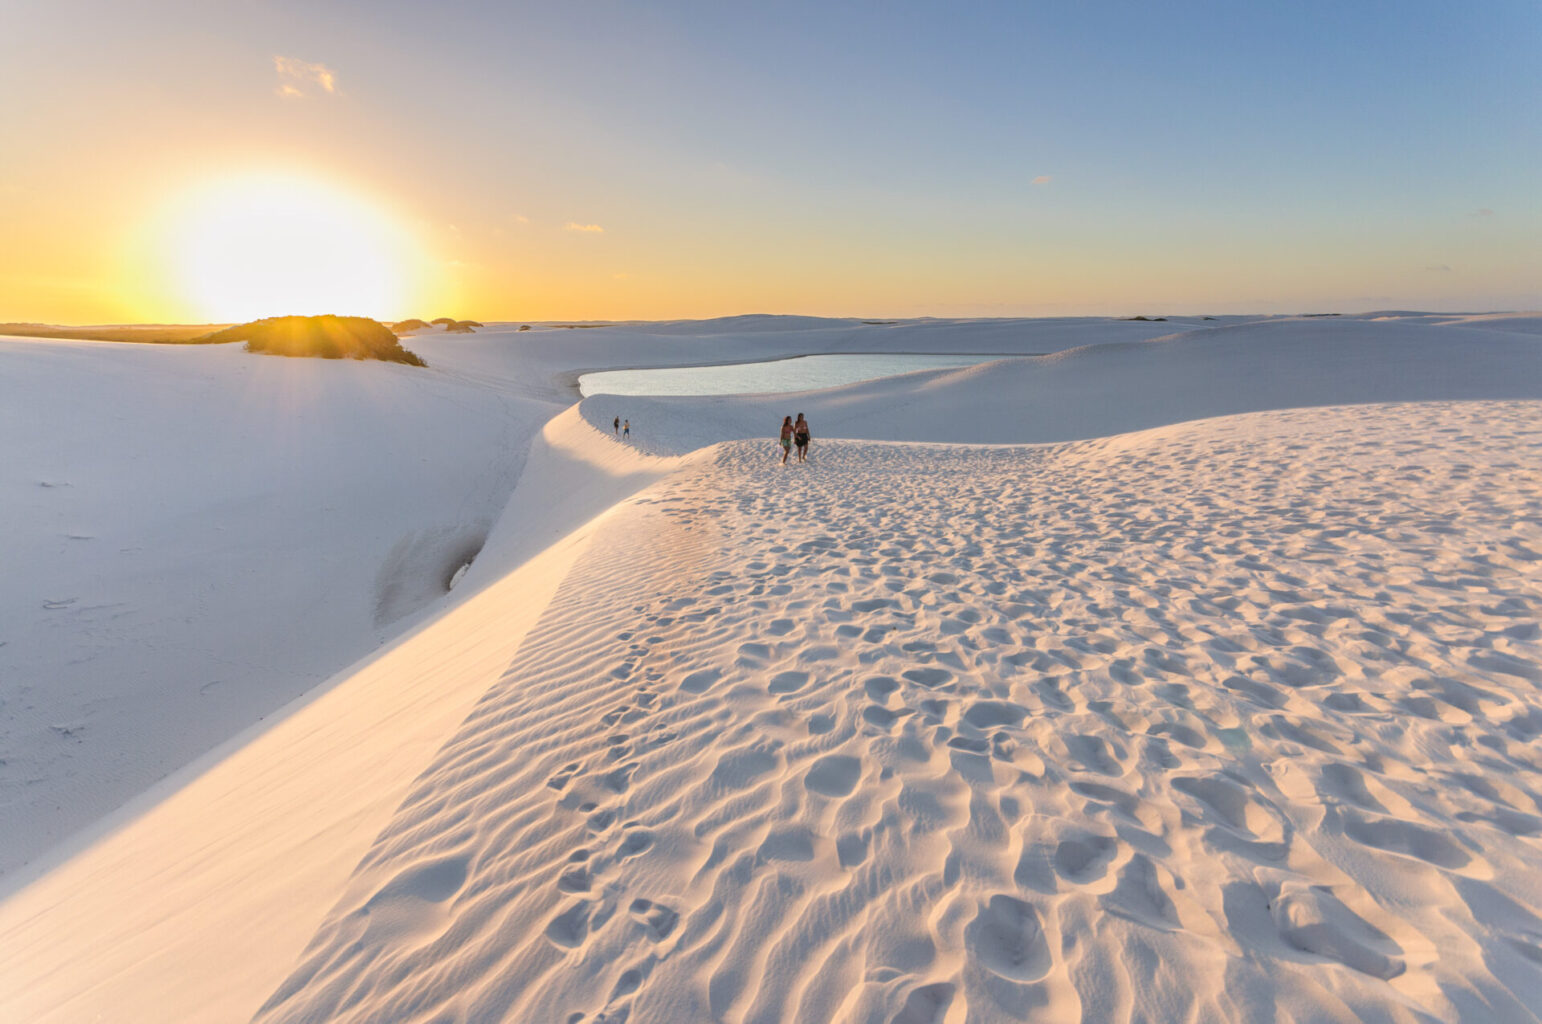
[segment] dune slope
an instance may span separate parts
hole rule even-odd
[[[258,1021],[705,1020],[1231,1020],[1536,1021],[1539,985],[1539,737],[1542,403],[1373,405],[1242,416],[1045,449],[829,443],[811,466],[771,471],[760,446],[729,443],[620,509],[564,582],[528,643],[415,785]]]
[[[1272,320],[1186,331],[1147,341],[1099,343],[1035,358],[1012,359],[956,370],[923,371],[842,388],[794,395],[650,398],[595,396],[584,400],[585,416],[598,426],[618,414],[630,417],[638,444],[661,451],[685,451],[713,441],[754,436],[772,438],[783,415],[806,411],[818,437],[993,443],[1062,441],[1106,436],[1212,416],[1343,403],[1542,397],[1542,338],[1529,333],[1392,321]]]
[[[0,339],[0,431],[8,440],[0,466],[0,709],[0,891],[11,886],[16,868],[373,650],[444,599],[449,575],[479,549],[515,486],[530,437],[558,407],[523,399],[450,373],[381,364],[259,358],[231,346],[178,346]]]
[[[0,1020],[68,1024],[78,1020],[221,1022],[247,1019],[285,974],[372,839],[389,822],[406,789],[511,659],[589,538],[589,522],[629,494],[667,473],[680,461],[650,458],[600,439],[570,410],[546,425],[531,447],[521,480],[476,564],[466,574],[450,607],[141,795],[96,826],[102,835],[0,905]]]

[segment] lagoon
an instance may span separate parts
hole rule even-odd
[[[970,366],[1006,357],[1001,355],[979,354],[869,353],[810,355],[767,361],[713,365],[601,371],[584,374],[577,381],[582,397],[602,394],[636,396],[756,394],[806,391],[846,385],[921,370]]]

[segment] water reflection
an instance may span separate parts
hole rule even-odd
[[[633,370],[596,371],[579,377],[579,390],[584,397],[600,394],[627,395],[708,395],[791,392],[840,386],[925,369],[950,368],[974,365],[1003,357],[992,355],[890,354],[833,354],[804,356],[780,360],[711,366],[696,366]]]

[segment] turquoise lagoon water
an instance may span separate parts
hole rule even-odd
[[[603,394],[635,396],[712,395],[792,392],[841,386],[919,370],[968,366],[999,359],[1000,355],[905,354],[835,354],[813,355],[769,361],[707,366],[693,366],[649,369],[598,371],[580,376],[578,384],[582,397]]]

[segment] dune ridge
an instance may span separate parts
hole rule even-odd
[[[246,1019],[276,985],[372,838],[388,822],[407,787],[506,665],[611,506],[683,461],[651,458],[620,446],[590,444],[592,432],[571,410],[548,423],[531,445],[519,483],[479,557],[456,587],[463,599],[156,785],[79,837],[71,857],[0,902],[0,1020],[230,1021]],[[560,508],[549,502],[553,491],[567,495]]]

